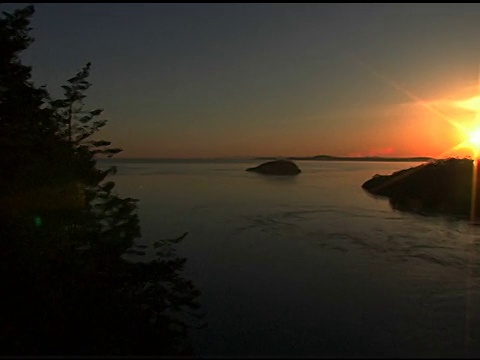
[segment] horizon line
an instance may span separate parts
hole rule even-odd
[[[419,155],[403,156],[373,155],[373,156],[368,155],[360,156],[345,156],[321,154],[316,155],[296,156],[265,156],[261,155],[257,156],[234,156],[190,157],[167,157],[133,156],[114,156],[105,158],[103,157],[98,157],[98,159],[114,159],[136,160],[140,159],[151,160],[230,160],[234,159],[241,160],[250,160],[273,159],[312,159],[316,157],[325,157],[349,159],[367,159],[365,158],[374,159],[410,159],[414,158],[431,159],[437,159],[437,158],[430,156]]]

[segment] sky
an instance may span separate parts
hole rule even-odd
[[[92,63],[89,81],[93,84],[87,94],[86,107],[104,109],[103,117],[110,121],[98,136],[125,150],[118,157],[171,158],[192,158],[252,156],[311,156],[321,154],[344,156],[468,156],[472,149],[453,149],[468,137],[467,129],[473,129],[477,123],[480,61],[480,4],[154,4],[111,3],[51,4],[36,4],[31,24],[34,43],[21,56],[24,63],[32,66],[33,82],[38,85],[46,85],[52,96],[62,96],[61,86],[88,62]],[[29,4],[0,4],[0,10],[9,11]]]

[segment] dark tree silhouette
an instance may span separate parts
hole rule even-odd
[[[0,280],[2,288],[2,310],[0,317],[0,355],[193,355],[193,350],[188,339],[188,328],[197,316],[199,290],[181,275],[186,259],[176,256],[174,244],[184,238],[158,240],[149,249],[134,242],[141,236],[136,199],[120,197],[114,193],[114,182],[105,180],[116,168],[97,169],[96,155],[112,156],[122,150],[111,147],[108,141],[93,139],[93,135],[106,124],[106,120],[96,120],[103,110],[85,110],[83,100],[90,85],[88,81],[90,62],[67,83],[63,99],[51,99],[45,87],[37,88],[31,81],[31,68],[22,64],[18,55],[34,41],[29,35],[30,18],[34,12],[33,5],[10,13],[4,12],[0,22],[0,158],[1,211],[0,238]],[[153,261],[147,262],[141,258],[148,252],[157,254]],[[135,254],[138,261],[127,261],[125,254]]]
[[[36,88],[31,83],[31,68],[22,64],[18,55],[29,46],[33,40],[28,34],[29,30],[29,19],[34,10],[32,5],[23,9],[17,10],[12,14],[3,12],[4,18],[0,19],[0,82],[0,150],[2,154],[0,158],[0,164],[2,173],[3,187],[6,191],[14,191],[30,185],[35,181],[41,182],[44,177],[31,177],[30,173],[38,173],[38,167],[42,166],[40,155],[54,142],[55,124],[51,115],[52,111],[44,106],[49,94],[44,87]],[[32,157],[31,162],[18,166],[19,162],[24,161]]]

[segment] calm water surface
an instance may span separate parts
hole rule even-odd
[[[185,274],[202,292],[200,299],[208,326],[191,332],[198,355],[209,357],[323,357],[401,356],[468,357],[480,356],[480,228],[463,221],[441,217],[426,217],[392,210],[387,200],[373,198],[361,189],[361,184],[375,174],[387,174],[419,163],[338,162],[297,162],[303,173],[293,178],[267,177],[243,170],[260,162],[213,162],[191,163],[121,161],[108,161],[118,166],[119,172],[113,178],[121,195],[138,198],[143,240],[148,243],[164,237],[175,237],[188,231],[188,235],[178,247],[179,254],[188,258]]]

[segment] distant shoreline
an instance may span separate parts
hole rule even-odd
[[[305,157],[242,157],[220,158],[133,158],[123,158],[119,157],[105,158],[99,158],[96,160],[105,161],[118,161],[120,162],[125,161],[150,162],[182,163],[193,162],[201,163],[204,162],[222,162],[265,161],[270,161],[280,159],[285,159],[295,161],[352,161],[375,162],[425,162],[435,160],[434,158],[428,157],[375,157],[377,156],[369,157],[347,157],[324,155],[315,155],[317,156]]]
[[[303,160],[326,161],[362,161],[397,162],[423,162],[430,161],[436,159],[429,157],[380,157],[376,156],[368,157],[345,157],[325,155],[317,155],[310,157],[287,157],[284,159],[291,160]],[[274,157],[258,157],[254,160],[274,160],[279,159]]]

